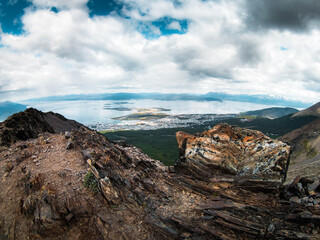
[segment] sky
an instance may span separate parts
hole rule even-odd
[[[191,93],[223,92],[231,94],[261,94],[312,103],[320,101],[320,0],[236,0],[108,0],[1,0],[0,6],[0,100],[18,101],[23,99],[56,95],[91,93],[132,92]]]

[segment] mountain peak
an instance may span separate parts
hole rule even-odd
[[[62,132],[76,130],[84,126],[76,121],[66,119],[62,115],[52,112],[44,113],[33,108],[29,108],[22,112],[17,113],[7,118],[4,122],[0,123],[0,146],[3,145],[8,146],[18,141],[25,140],[32,138],[37,138],[39,134],[47,132],[50,133],[60,133]]]

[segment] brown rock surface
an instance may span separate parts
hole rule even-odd
[[[249,187],[251,181],[246,181],[247,186],[242,186],[237,174],[227,174],[216,167],[210,178],[192,176],[187,170],[188,165],[179,168],[180,162],[176,163],[175,171],[169,172],[167,167],[158,161],[151,159],[135,147],[115,144],[109,141],[103,136],[87,129],[83,128],[70,133],[68,139],[62,134],[41,134],[38,138],[18,142],[0,150],[0,239],[320,239],[320,208],[317,202],[319,195],[304,192],[300,198],[296,196],[296,190],[308,182],[300,178],[290,187],[273,189],[267,193],[263,191],[252,191]],[[238,138],[237,134],[221,128],[221,143]],[[210,138],[220,133],[217,128],[202,135]],[[254,144],[253,140],[242,140],[241,144]],[[70,150],[65,147],[68,141],[72,141],[73,146]],[[234,155],[230,154],[230,159],[240,152],[234,145]],[[260,186],[262,190],[267,189],[271,182]],[[296,203],[303,196],[304,203]],[[262,140],[266,137],[256,133]],[[239,154],[239,159],[244,158]],[[191,172],[196,173],[194,168]]]
[[[175,166],[179,168],[184,167],[190,170],[194,169],[194,175],[198,175],[206,178],[214,176],[217,169],[233,175],[247,177],[247,178],[273,181],[281,183],[284,179],[286,174],[290,147],[286,144],[280,141],[271,139],[259,131],[244,129],[226,124],[220,124],[211,129],[204,132],[199,135],[195,136],[181,132],[176,133],[181,161]]]

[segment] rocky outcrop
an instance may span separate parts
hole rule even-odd
[[[180,155],[180,160],[174,167],[180,169],[184,168],[192,174],[201,178],[210,178],[215,176],[217,170],[222,171],[228,174],[238,176],[243,178],[282,183],[285,178],[287,169],[290,147],[286,144],[280,141],[271,139],[259,131],[244,129],[226,124],[219,124],[213,128],[200,134],[195,136],[181,132],[176,133]]]
[[[221,146],[230,146],[232,153],[228,154],[226,148],[217,149],[227,157],[230,164],[237,157],[242,160],[230,170],[225,164],[220,167],[216,164],[212,167],[204,164],[183,164],[182,158],[172,167],[168,168],[158,161],[151,159],[136,148],[129,145],[112,143],[100,134],[84,128],[64,134],[41,134],[38,138],[16,143],[0,152],[0,233],[0,238],[21,239],[223,239],[320,239],[320,208],[316,201],[312,205],[293,201],[298,190],[310,199],[320,199],[320,195],[308,189],[308,180],[300,178],[289,187],[270,188],[268,192],[264,191],[269,185],[262,185],[259,191],[248,188],[251,182],[246,180],[246,186],[240,184],[241,164],[246,159],[240,154],[245,154],[257,144],[267,144],[267,138],[259,132],[252,132],[224,125],[220,126],[197,136],[186,135],[178,139],[182,157],[187,155],[188,140],[194,140],[202,136],[205,143],[209,143],[216,136],[215,141],[220,141]],[[278,154],[265,147],[261,158],[267,162]],[[202,176],[208,167],[210,177]],[[72,148],[65,148],[70,140],[72,144]],[[271,172],[271,177],[280,176]],[[203,158],[189,158],[195,161]],[[250,170],[248,176],[254,175]],[[195,170],[197,166],[200,174]],[[277,177],[275,182],[282,178]]]
[[[17,113],[11,116],[0,124],[0,146],[8,146],[20,140],[26,140],[32,138],[37,138],[39,134],[47,132],[50,133],[58,133],[66,131],[76,130],[84,126],[76,121],[66,119],[61,115],[52,112],[44,113],[33,108],[29,108],[23,112]]]

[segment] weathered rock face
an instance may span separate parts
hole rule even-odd
[[[272,181],[281,183],[285,178],[288,162],[290,147],[286,144],[280,141],[271,139],[259,131],[244,129],[226,124],[220,124],[211,129],[195,136],[182,132],[176,133],[180,155],[180,159],[175,166],[177,169],[184,167],[192,171],[196,174],[206,178],[214,176],[217,170],[233,175],[240,176],[247,178]]]
[[[281,187],[271,192],[254,191],[238,184],[238,173],[230,174],[230,170],[217,167],[210,168],[205,165],[177,163],[172,171],[158,161],[151,159],[136,148],[125,144],[119,145],[113,143],[100,134],[85,128],[65,134],[42,134],[38,138],[12,144],[9,148],[0,150],[0,239],[142,239],[204,239],[220,239],[224,240],[243,239],[320,239],[320,194],[308,190],[309,180],[301,178],[286,188]],[[221,128],[221,141],[236,139],[238,135]],[[199,176],[206,173],[206,167],[210,170],[211,177]],[[72,144],[72,148],[65,148],[70,140]],[[238,147],[234,147],[234,154],[238,154]],[[180,147],[181,152],[185,153],[186,147]],[[297,197],[307,199],[302,201],[296,201]],[[213,135],[220,133],[217,128]],[[262,189],[269,187],[262,184]]]

